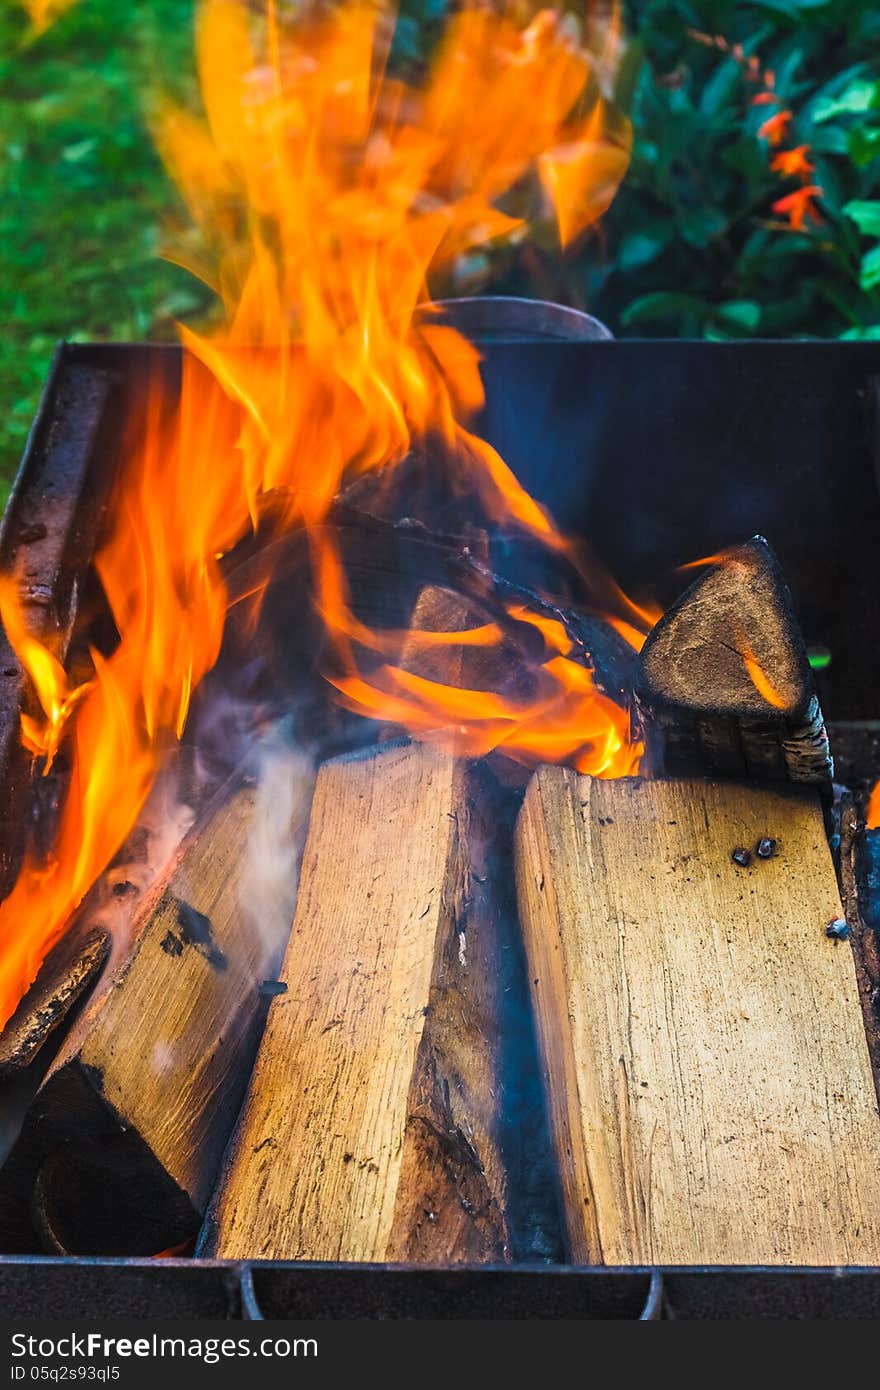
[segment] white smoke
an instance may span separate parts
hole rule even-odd
[[[249,760],[256,785],[256,799],[249,837],[244,850],[239,896],[244,919],[262,945],[263,979],[275,976],[293,922],[301,858],[307,830],[316,770],[313,759],[293,741],[287,720],[274,726],[253,748]]]

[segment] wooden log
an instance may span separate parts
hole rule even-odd
[[[698,578],[657,624],[644,645],[637,685],[637,704],[653,769],[671,776],[705,773],[816,783],[828,788],[833,771],[827,735],[806,653],[782,570],[765,539],[758,537],[734,549]]]
[[[254,812],[255,792],[247,787],[234,793],[191,838],[166,887],[158,886],[145,906],[145,919],[136,930],[136,946],[118,975],[91,1000],[63,1044],[29,1110],[21,1136],[7,1165],[6,1186],[27,1194],[47,1164],[54,1177],[40,1184],[44,1197],[41,1225],[85,1242],[64,1247],[74,1254],[151,1254],[192,1237],[200,1225],[222,1153],[238,1111],[266,1009],[261,987],[268,966],[266,942],[248,919],[241,898],[247,837]],[[109,1209],[80,1213],[74,1221],[62,1204],[78,1202],[82,1185],[56,1180],[66,1152],[81,1167],[92,1161],[105,1177],[89,1185],[95,1199],[104,1191]],[[119,1192],[138,1188],[149,1195],[149,1220],[140,1197],[119,1204]]]
[[[504,611],[481,603],[445,586],[429,585],[423,588],[412,611],[408,634],[395,664],[403,670],[430,681],[460,689],[491,693],[515,701],[526,701],[534,696],[538,664],[543,652],[543,642],[537,630],[525,624],[511,622]],[[436,644],[430,640],[434,634],[460,634],[462,639]],[[469,641],[466,633],[486,634]]]
[[[610,624],[594,614],[583,611],[565,599],[553,598],[526,586],[515,583],[495,572],[474,552],[456,554],[449,562],[449,573],[465,598],[480,600],[491,612],[509,615],[520,608],[562,627],[570,644],[569,656],[588,665],[592,671],[598,688],[610,697],[625,705],[630,704],[638,670],[637,654]],[[507,622],[507,632],[525,641],[522,622]]]
[[[463,765],[427,746],[403,744],[332,760],[319,770],[303,864],[296,915],[281,974],[287,992],[273,999],[253,1078],[206,1231],[203,1251],[225,1258],[258,1257],[370,1261],[486,1261],[506,1258],[505,1175],[497,1137],[501,1100],[497,1060],[498,973],[494,968],[493,920],[468,900],[474,889],[468,858],[470,803]]]
[[[741,787],[731,783],[593,780],[559,768],[541,768],[530,784],[516,833],[518,893],[562,1180],[569,1247],[573,1260],[608,1263],[865,1265],[880,1260],[880,1128],[850,943],[826,936],[826,925],[842,912],[816,793]],[[739,867],[730,852],[768,835],[777,842],[774,856]]]
[[[630,702],[636,666],[635,654],[608,624],[572,609],[563,608],[520,586],[510,585],[472,557],[455,567],[472,592],[435,584],[424,586],[413,609],[408,633],[396,665],[425,679],[465,689],[490,693],[521,704],[535,698],[541,677],[541,664],[559,653],[548,646],[542,633],[525,615],[548,621],[566,634],[568,659],[590,666],[598,687],[623,704]],[[463,633],[462,641],[435,645],[424,639],[431,634]],[[465,640],[464,634],[474,629],[488,633],[494,627],[496,635]]]
[[[33,984],[0,1034],[0,1079],[29,1065],[42,1047],[95,980],[106,962],[110,948],[110,934],[102,925],[84,925],[71,928],[46,957]]]

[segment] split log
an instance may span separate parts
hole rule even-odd
[[[40,1228],[68,1233],[67,1251],[76,1254],[149,1254],[181,1243],[197,1232],[241,1100],[266,1008],[260,987],[267,968],[267,946],[241,904],[246,845],[256,794],[244,788],[233,795],[190,840],[164,890],[160,884],[148,900],[132,954],[111,984],[94,996],[64,1042],[30,1108],[4,1178],[21,1193],[31,1190],[41,1171]],[[81,1204],[83,1184],[61,1181],[67,1159],[80,1169],[91,1164],[101,1176],[88,1185],[96,1204],[104,1192],[104,1206],[73,1214],[66,1206]],[[120,1202],[120,1191],[148,1193]],[[57,1236],[49,1236],[50,1248],[59,1249]]]
[[[730,551],[690,587],[657,624],[644,645],[637,687],[637,702],[653,770],[675,777],[706,773],[831,785],[832,765],[828,740],[807,656],[783,573],[766,540],[758,537]]]
[[[866,1265],[880,1260],[880,1128],[850,943],[826,936],[826,925],[842,912],[816,793],[703,782],[598,781],[558,768],[541,768],[529,786],[516,836],[518,891],[563,1189],[569,1246],[573,1260],[605,1263]],[[730,858],[734,846],[753,846],[761,836],[776,840],[775,854],[742,868]]]
[[[474,909],[470,894],[480,895],[469,865],[470,800],[463,765],[429,747],[407,744],[332,760],[319,771],[293,929],[280,975],[286,991],[274,998],[245,1106],[206,1230],[205,1251],[224,1258],[272,1257],[327,1260],[448,1262],[497,1260],[506,1258],[505,1177],[497,1134],[502,1101],[498,1071],[498,984],[491,916]]]

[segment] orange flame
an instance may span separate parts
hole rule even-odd
[[[85,684],[71,690],[64,668],[48,646],[33,636],[29,629],[22,600],[16,585],[7,578],[0,577],[0,616],[10,644],[32,681],[45,718],[43,725],[24,711],[21,716],[21,735],[24,746],[35,755],[45,758],[44,772],[48,773],[51,768],[68,718],[88,688]]]
[[[429,438],[441,442],[451,483],[488,517],[563,553],[568,544],[495,450],[468,427],[483,398],[477,351],[435,314],[415,318],[429,285],[476,247],[522,237],[531,225],[553,219],[563,244],[582,233],[606,208],[628,164],[631,133],[603,96],[614,29],[605,31],[597,54],[569,17],[547,8],[526,20],[468,5],[453,16],[423,86],[410,87],[386,71],[392,25],[388,9],[354,1],[281,19],[272,0],[261,16],[247,0],[202,0],[196,38],[206,121],[169,107],[159,121],[158,142],[201,234],[202,253],[180,258],[218,290],[226,310],[226,326],[210,335],[181,330],[187,353],[179,402],[172,410],[157,391],[148,402],[145,435],[121,474],[106,539],[95,562],[120,639],[108,656],[93,651],[94,677],[84,690],[70,691],[61,666],[35,643],[6,587],[2,612],[11,641],[37,688],[46,724],[28,727],[29,746],[50,758],[67,725],[73,771],[50,863],[28,857],[13,891],[0,908],[0,1027],[9,1017],[54,942],[139,815],[166,751],[182,733],[192,692],[218,656],[228,600],[217,560],[253,526],[270,492],[276,525],[312,527],[323,519],[346,476],[388,469]],[[601,776],[632,772],[642,749],[630,742],[627,714],[596,688],[589,668],[570,654],[557,630],[531,614],[548,647],[527,702],[425,681],[394,664],[395,634],[370,632],[351,613],[338,554],[313,533],[317,604],[328,628],[338,698],[357,711],[404,723],[416,736],[451,739],[458,751],[478,755],[496,747],[523,761],[561,760]],[[637,644],[648,617],[618,593],[611,607]],[[500,633],[490,624],[466,634],[436,634],[427,641],[496,643]],[[390,657],[368,683],[357,665],[358,643]]]

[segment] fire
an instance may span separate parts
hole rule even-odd
[[[563,246],[582,234],[606,209],[628,165],[631,132],[603,95],[620,41],[615,24],[586,39],[572,17],[548,8],[524,17],[522,5],[498,14],[473,3],[454,14],[423,83],[410,86],[387,69],[393,21],[387,8],[354,1],[282,15],[272,0],[261,15],[247,0],[202,0],[196,41],[205,120],[170,107],[160,115],[157,141],[199,231],[201,251],[177,257],[216,288],[225,308],[225,325],[211,334],[181,329],[187,353],[179,403],[152,393],[143,438],[129,451],[96,565],[120,640],[110,655],[92,652],[94,676],[72,691],[61,666],[31,635],[8,585],[2,592],[4,624],[36,687],[45,722],[26,725],[27,746],[49,761],[65,736],[73,769],[51,861],[27,858],[11,896],[0,906],[0,1026],[5,1023],[84,896],[133,826],[168,750],[183,732],[192,692],[218,657],[228,602],[219,561],[271,509],[272,526],[314,528],[352,475],[389,470],[430,441],[456,488],[490,524],[526,532],[538,543],[574,559],[570,545],[493,448],[469,427],[482,399],[478,352],[435,313],[415,312],[459,260],[478,247],[520,239],[537,223],[554,223]],[[339,699],[358,711],[402,723],[418,737],[450,738],[458,752],[478,755],[497,748],[522,761],[560,760],[603,777],[635,771],[642,750],[631,742],[626,713],[596,688],[590,668],[573,656],[556,627],[534,614],[513,615],[541,630],[547,648],[526,702],[425,681],[396,665],[397,634],[370,632],[352,614],[339,555],[313,532],[316,592],[334,659],[328,677]],[[650,626],[650,616],[616,592],[607,609],[635,646]],[[497,627],[488,623],[469,632],[423,638],[435,644],[498,642]],[[367,680],[356,661],[360,644],[387,654],[378,674]]]
[[[0,577],[0,616],[9,641],[31,679],[45,718],[44,724],[24,712],[21,717],[21,733],[23,745],[32,753],[44,759],[44,772],[51,769],[68,718],[88,687],[84,685],[71,689],[63,666],[47,645],[35,639],[30,632],[18,588],[8,579]]]

